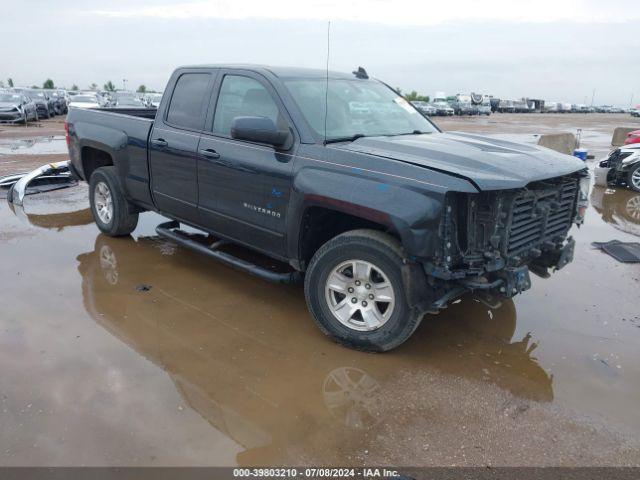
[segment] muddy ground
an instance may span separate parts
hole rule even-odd
[[[533,276],[533,289],[492,309],[467,296],[438,316],[427,316],[413,338],[395,351],[381,355],[359,353],[332,344],[313,324],[299,287],[273,285],[228,268],[156,237],[154,229],[163,217],[145,212],[132,238],[114,239],[101,235],[91,221],[85,187],[80,187],[27,197],[24,210],[12,211],[3,199],[0,204],[0,465],[405,465],[640,465],[640,312],[639,307],[640,265],[621,264],[590,246],[591,241],[637,240],[640,233],[640,195],[629,191],[593,188],[585,226],[571,230],[577,241],[575,262],[545,281]],[[444,129],[504,134],[532,142],[535,134],[583,129],[584,145],[599,157],[607,152],[613,127],[640,123],[624,115],[497,115],[486,118],[435,119]],[[0,175],[66,158],[61,119],[27,128],[0,126]]]

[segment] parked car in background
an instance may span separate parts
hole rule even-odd
[[[48,89],[44,91],[46,91],[53,101],[54,110],[57,115],[67,114],[68,109],[68,105],[66,92],[64,90],[52,89]]]
[[[115,101],[115,102],[112,106],[115,108],[125,108],[129,109],[134,108],[143,109],[147,108],[144,102],[139,98],[135,96],[118,96]]]
[[[455,113],[453,108],[445,101],[437,101],[432,104],[432,105],[436,110],[436,115],[441,116],[451,116]]]
[[[627,134],[627,137],[624,142],[624,145],[634,144],[636,143],[640,143],[640,130],[634,130],[636,131],[632,131]]]
[[[30,120],[38,121],[38,116],[36,104],[28,97],[24,94],[20,92],[13,92],[5,91],[0,93],[0,122],[7,123],[26,123]]]
[[[71,97],[70,102],[68,106],[70,108],[101,108],[102,105],[97,94],[85,93],[81,93],[83,94],[78,94]]]
[[[433,116],[437,115],[437,109],[433,106],[427,102],[423,101],[413,101],[412,104],[418,111],[427,116]]]
[[[162,93],[149,93],[145,95],[144,100],[147,106],[151,108],[158,108],[162,97]]]
[[[47,119],[55,116],[55,111],[54,102],[52,98],[47,94],[47,92],[41,89],[20,89],[22,92],[34,101],[36,105],[39,118],[45,118]]]
[[[606,159],[600,162],[596,171],[596,182],[600,174],[603,179],[605,174],[607,183],[611,185],[625,185],[635,191],[640,192],[640,143],[630,143],[613,150]]]
[[[453,108],[455,115],[470,115],[478,112],[473,106],[472,103],[471,95],[465,94],[458,94],[449,101],[450,108]]]
[[[640,105],[636,105],[636,106],[629,109],[629,112],[632,117],[640,117]]]

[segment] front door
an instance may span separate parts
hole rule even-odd
[[[211,103],[216,105],[214,115],[201,137],[199,147],[198,177],[199,189],[199,209],[201,220],[208,228],[242,243],[253,245],[268,253],[279,255],[284,253],[285,223],[291,185],[292,151],[282,152],[269,145],[259,144],[231,138],[230,129],[234,118],[241,116],[262,116],[270,118],[281,128],[289,128],[291,124],[278,97],[269,83],[259,75],[250,72],[229,70],[221,73],[219,83],[219,95]]]
[[[213,84],[212,72],[204,71],[180,71],[177,78],[169,85],[175,85],[171,98],[158,112],[149,141],[149,158],[153,199],[160,212],[164,212],[178,219],[196,223],[198,219],[197,207],[198,195],[197,172],[197,151],[200,133],[204,126]]]

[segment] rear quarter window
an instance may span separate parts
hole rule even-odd
[[[181,75],[176,83],[172,96],[166,118],[167,123],[179,127],[196,130],[201,130],[204,125],[207,107],[206,98],[209,92],[208,87],[210,78],[210,74],[206,73],[186,73]]]

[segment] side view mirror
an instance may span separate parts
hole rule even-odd
[[[265,117],[244,116],[240,117],[235,117],[232,122],[231,129],[231,134],[232,138],[237,139],[269,144],[277,147],[281,147],[288,143],[290,132],[286,130],[278,130],[272,119]]]

